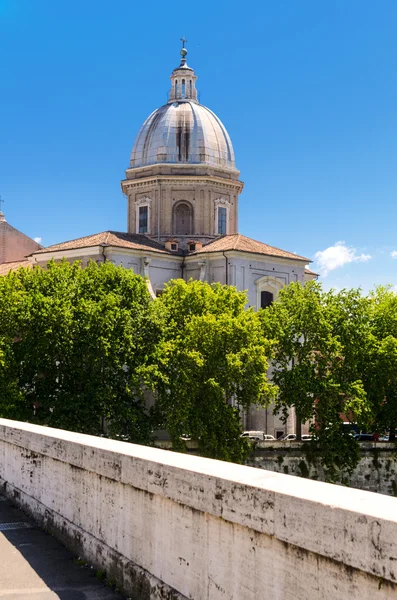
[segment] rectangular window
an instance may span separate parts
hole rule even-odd
[[[270,292],[266,291],[262,291],[261,294],[261,308],[265,308],[270,306],[272,304],[273,300],[273,294]]]
[[[218,234],[225,235],[226,235],[227,230],[226,223],[227,213],[227,209],[224,207],[219,207],[218,210]]]
[[[138,232],[141,233],[147,233],[148,231],[148,206],[143,206],[139,207],[139,227]]]

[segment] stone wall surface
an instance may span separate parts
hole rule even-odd
[[[393,496],[397,496],[397,449],[394,444],[365,442],[360,444],[360,461],[357,467],[351,475],[344,473],[339,474],[341,480],[345,485],[359,489]],[[305,443],[289,442],[278,442],[272,445],[267,442],[260,442],[255,445],[255,449],[247,464],[254,467],[274,472],[298,476],[320,481],[327,481],[327,475],[320,460],[313,459],[305,450]]]
[[[28,255],[40,249],[41,245],[13,227],[5,221],[4,216],[0,215],[0,263],[24,260]]]
[[[397,593],[397,502],[394,498],[243,466],[152,448],[0,419],[0,480],[6,493],[93,565],[104,570],[132,599],[205,599],[252,600],[266,596],[276,600],[347,598],[364,600],[393,598]]]

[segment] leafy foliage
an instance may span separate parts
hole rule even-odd
[[[198,441],[200,453],[211,457],[238,462],[243,461],[249,450],[246,440],[240,438],[240,412],[253,404],[267,403],[276,391],[267,378],[269,344],[264,343],[260,324],[255,313],[245,309],[246,295],[231,287],[218,284],[210,285],[197,281],[176,280],[170,283],[158,301],[164,311],[165,328],[163,338],[158,346],[156,360],[157,370],[153,378],[158,404],[163,416],[165,426],[169,432],[175,449],[183,449],[184,443],[180,438],[182,434],[188,433]]]
[[[134,441],[149,442],[151,429],[150,420],[144,405],[140,374],[153,350],[159,330],[156,320],[150,317],[150,297],[144,280],[131,272],[108,263],[98,265],[92,262],[83,270],[77,262],[72,265],[65,261],[60,263],[50,262],[46,268],[22,269],[0,279],[0,340],[7,356],[0,380],[0,394],[8,408],[8,414],[3,408],[1,415],[25,418],[40,423],[87,433],[97,434],[101,432],[101,418],[108,418],[113,435],[119,433]]]
[[[378,432],[389,430],[391,440],[395,439],[397,423],[397,295],[388,287],[379,287],[369,296],[369,317],[373,337],[366,383],[368,397],[373,410],[374,427]]]
[[[272,306],[257,313],[246,309],[247,295],[230,286],[178,280],[171,282],[158,300],[152,301],[144,279],[121,267],[108,263],[98,265],[92,262],[86,268],[66,262],[50,262],[46,268],[21,269],[0,278],[0,416],[30,421],[92,434],[101,434],[103,419],[107,422],[112,436],[140,443],[151,443],[154,428],[167,428],[175,450],[186,450],[181,436],[187,433],[198,442],[200,454],[242,463],[250,450],[246,440],[240,437],[242,412],[253,404],[266,406],[272,401],[285,418],[293,406],[301,421],[311,420],[314,438],[308,454],[320,452],[330,479],[335,479],[342,470],[353,470],[359,458],[357,441],[343,432],[342,420],[356,421],[361,427],[381,433],[388,429],[393,439],[397,426],[397,295],[389,288],[378,288],[366,298],[359,289],[324,292],[318,283],[293,284],[282,289]],[[149,390],[155,406],[148,410]],[[270,360],[273,382],[267,377]]]
[[[303,286],[299,283],[292,284],[280,291],[278,301],[260,314],[266,338],[276,339],[273,355],[273,380],[280,389],[275,408],[283,411],[285,416],[293,405],[301,421],[312,420],[312,432],[322,454],[324,466],[328,469],[330,480],[336,476],[336,469],[353,470],[358,461],[358,444],[352,437],[344,435],[342,425],[342,413],[349,420],[363,424],[368,422],[370,414],[366,393],[362,379],[362,368],[365,361],[363,354],[370,344],[370,331],[366,324],[363,300],[358,292],[323,293],[320,283],[311,282]]]
[[[255,313],[245,310],[246,296],[227,286],[175,281],[155,303],[151,300],[145,281],[128,270],[107,263],[99,265],[92,262],[83,270],[79,263],[50,262],[46,268],[22,269],[0,279],[0,415],[92,434],[101,434],[103,418],[109,425],[110,435],[141,443],[151,443],[153,428],[164,426],[168,429],[176,449],[184,449],[181,434],[191,431],[204,455],[242,462],[249,449],[246,439],[240,439],[240,415],[242,409],[268,400],[275,393],[266,376],[268,344],[264,344],[260,324]],[[153,390],[157,403],[151,410],[147,410],[147,389]]]

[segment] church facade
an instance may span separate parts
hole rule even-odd
[[[167,282],[174,278],[195,279],[210,283],[218,282],[235,286],[239,290],[247,290],[249,306],[257,309],[268,306],[276,297],[282,287],[292,282],[303,282],[317,277],[308,267],[309,259],[246,237],[238,232],[238,204],[243,185],[236,167],[232,143],[226,129],[220,120],[211,110],[199,103],[197,96],[195,71],[186,63],[187,50],[182,47],[180,65],[171,73],[171,88],[168,102],[153,112],[143,124],[134,143],[125,179],[120,184],[128,203],[127,232],[107,231],[43,248],[32,249],[26,259],[9,267],[37,264],[44,266],[51,259],[81,260],[84,266],[90,260],[112,262],[117,265],[122,265],[147,278],[149,290],[153,297],[160,294]],[[293,418],[289,419],[286,426],[268,410],[252,410],[245,418],[245,427],[264,430],[273,435],[294,431]],[[7,262],[0,267],[0,273],[7,273]]]

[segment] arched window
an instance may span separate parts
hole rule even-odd
[[[187,202],[181,202],[177,203],[174,207],[173,214],[173,230],[174,235],[192,235],[193,231],[193,209],[191,205]]]
[[[178,98],[178,80],[176,80],[175,83],[175,98]]]
[[[273,301],[277,300],[277,297],[280,290],[285,284],[282,280],[273,276],[262,276],[255,280],[255,284],[257,292],[257,300],[256,305],[257,309],[265,308],[270,306]]]
[[[183,98],[185,98],[185,79],[182,79],[182,83],[181,90],[182,91],[181,96]]]

